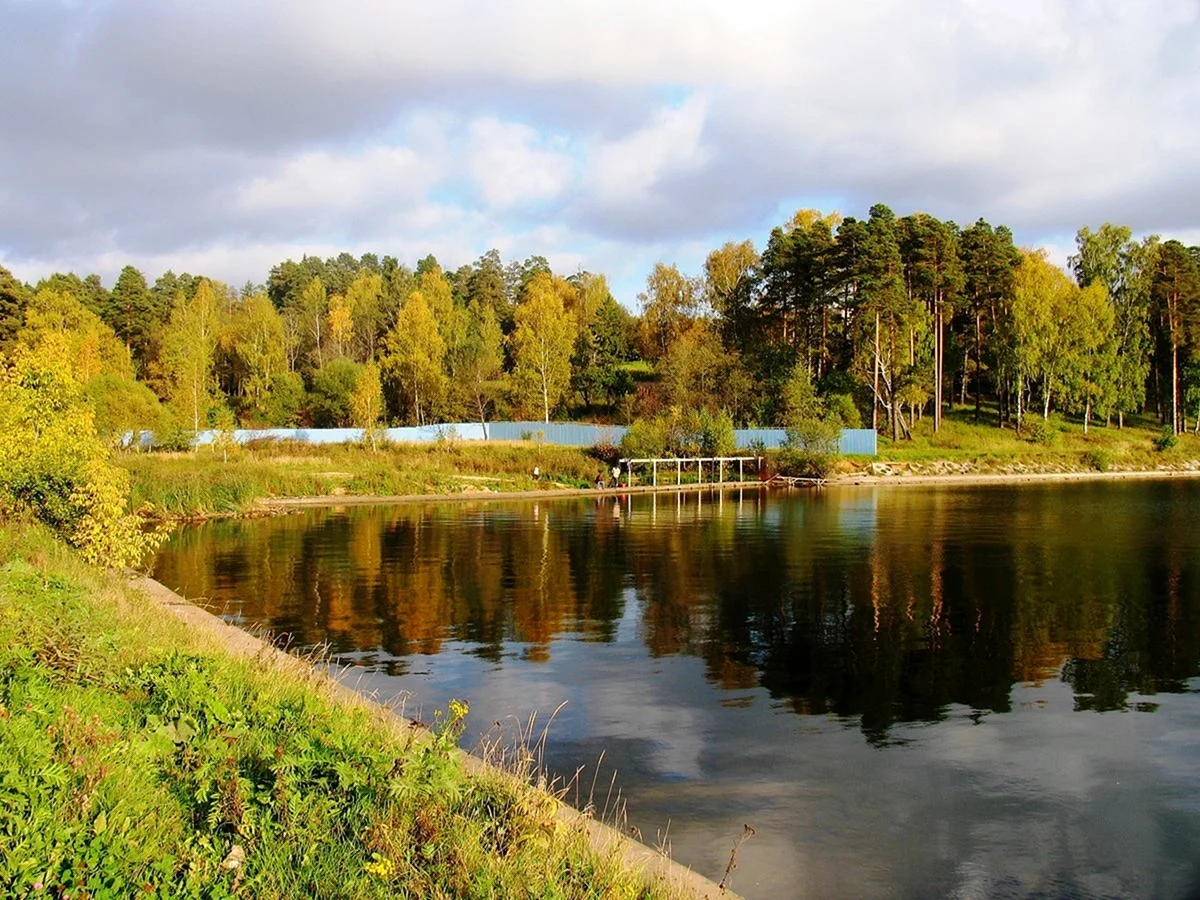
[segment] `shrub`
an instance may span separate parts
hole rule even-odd
[[[842,423],[835,415],[828,415],[824,418],[801,418],[787,429],[787,437],[779,456],[779,469],[782,474],[794,476],[825,478],[831,471],[838,452]]]
[[[661,419],[653,419],[649,420],[637,419],[629,427],[621,441],[621,449],[628,458],[652,458],[664,456],[666,452],[667,438]]]
[[[1111,456],[1107,451],[1100,449],[1094,449],[1083,452],[1081,460],[1087,468],[1100,472],[1107,472],[1111,466]]]
[[[47,338],[35,352],[19,347],[0,369],[0,508],[38,518],[75,546],[89,562],[116,567],[137,564],[165,535],[144,533],[137,517],[128,513],[129,473],[111,463],[109,451],[96,434],[93,411],[84,400],[82,389],[70,368],[60,364],[66,350],[65,339]]]
[[[1059,433],[1052,423],[1036,417],[1027,418],[1024,428],[1024,436],[1027,441],[1045,446],[1051,446],[1057,441]]]
[[[1153,439],[1153,446],[1159,452],[1164,452],[1176,446],[1177,442],[1177,437],[1171,425],[1165,425],[1158,436]]]

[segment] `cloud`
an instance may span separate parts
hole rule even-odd
[[[478,186],[484,202],[491,207],[502,208],[551,199],[563,193],[569,185],[573,164],[569,156],[560,150],[540,148],[539,133],[533,128],[517,123],[506,123],[490,116],[475,120],[469,127],[469,144],[467,170]]]
[[[1200,115],[1200,6],[1191,0],[1161,0],[1153,13],[1119,1],[1030,0],[1017,6],[983,2],[749,4],[519,1],[500,7],[455,0],[437,4],[263,0],[257,3],[113,0],[100,4],[1,2],[6,27],[0,34],[0,115],[8,125],[0,150],[0,256],[33,278],[61,259],[97,270],[115,257],[144,266],[166,256],[210,258],[222,247],[292,247],[376,241],[376,252],[396,252],[421,238],[459,264],[504,241],[514,256],[553,252],[593,270],[612,258],[634,268],[732,238],[763,238],[784,203],[835,203],[859,215],[874,201],[966,222],[982,216],[1012,226],[1020,242],[1060,241],[1081,225],[1120,220],[1140,232],[1193,233],[1200,229]],[[234,281],[264,272],[212,272]],[[527,244],[550,234],[554,247]]]

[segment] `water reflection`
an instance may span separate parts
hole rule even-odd
[[[745,893],[923,895],[932,893],[1179,894],[1196,879],[1189,860],[1200,857],[1200,739],[1200,484],[1164,483],[837,491],[816,494],[696,493],[494,504],[460,503],[330,509],[265,520],[216,522],[179,531],[159,559],[158,577],[192,596],[208,596],[243,621],[291,633],[301,646],[322,643],[368,671],[368,687],[412,690],[418,703],[441,704],[452,694],[471,697],[482,731],[493,720],[572,702],[556,724],[549,762],[567,775],[602,752],[619,768],[632,813],[652,830],[670,817],[677,855],[718,878],[743,816],[761,835],[744,849]],[[1133,719],[1095,715],[1125,710]]]
[[[663,495],[498,505],[456,504],[343,508],[264,520],[218,522],[181,531],[161,557],[157,571],[168,583],[215,600],[236,617],[292,634],[301,646],[329,642],[335,653],[368,650],[403,674],[413,654],[438,654],[446,641],[464,642],[483,659],[500,662],[515,643],[526,661],[547,661],[560,637],[611,643],[633,588],[643,641],[653,656],[684,654],[704,659],[707,677],[731,692],[761,684],[798,713],[855,717],[870,740],[883,740],[896,722],[937,721],[951,703],[996,713],[1009,710],[1011,685],[1059,675],[1074,688],[1079,709],[1127,709],[1129,695],[1181,690],[1200,665],[1196,530],[1198,514],[1187,484],[1039,489],[840,491],[780,498],[753,492]]]

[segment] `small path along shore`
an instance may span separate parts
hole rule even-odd
[[[193,629],[232,655],[256,659],[310,679],[315,689],[322,690],[338,704],[366,709],[400,738],[407,732],[423,727],[350,687],[345,683],[281,649],[274,644],[226,622],[214,613],[191,601],[150,577],[141,575],[133,580],[133,585]],[[627,870],[641,877],[648,886],[666,886],[680,896],[697,900],[738,900],[738,895],[691,870],[661,853],[555,799],[557,820],[568,827],[577,828],[585,833],[594,851],[599,855],[617,854]],[[462,763],[469,773],[491,768],[484,760],[460,750]]]

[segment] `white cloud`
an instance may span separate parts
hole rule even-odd
[[[585,178],[588,190],[594,202],[601,205],[620,205],[646,199],[646,193],[656,187],[664,178],[695,173],[711,156],[701,143],[707,111],[707,103],[701,98],[692,98],[677,108],[658,111],[649,125],[616,140],[602,143],[592,149]]]
[[[469,148],[467,154],[467,170],[478,185],[483,198],[489,206],[500,208],[555,198],[566,190],[570,182],[573,165],[569,156],[560,150],[541,148],[539,134],[535,129],[521,124],[503,122],[493,117],[485,117],[473,121],[469,128]]]
[[[238,191],[235,204],[239,211],[251,214],[318,208],[325,210],[352,210],[399,202],[410,203],[421,202],[438,178],[440,166],[436,160],[421,156],[407,147],[374,146],[360,152],[340,153],[325,151],[306,152],[289,159],[272,173],[256,177]]]
[[[0,254],[38,268],[62,259],[102,261],[109,252],[150,269],[152,260],[212,247],[300,248],[338,242],[394,253],[420,239],[464,262],[502,241],[516,257],[538,252],[602,271],[601,260],[648,261],[733,237],[763,238],[783,198],[839,198],[845,212],[861,215],[873,201],[968,222],[980,216],[1012,226],[1020,243],[1066,242],[1077,227],[1110,219],[1167,235],[1200,232],[1200,54],[1200,6],[1192,0],[1160,0],[1153,13],[1119,0],[1031,0],[1014,6],[978,0],[925,0],[918,4],[748,3],[517,0],[501,6],[451,0],[432,6],[372,1],[267,0],[257,4],[110,1],[80,15],[68,4],[19,4],[7,7],[0,54],[13,63],[0,76],[0,117],[19,124],[0,143]]]

